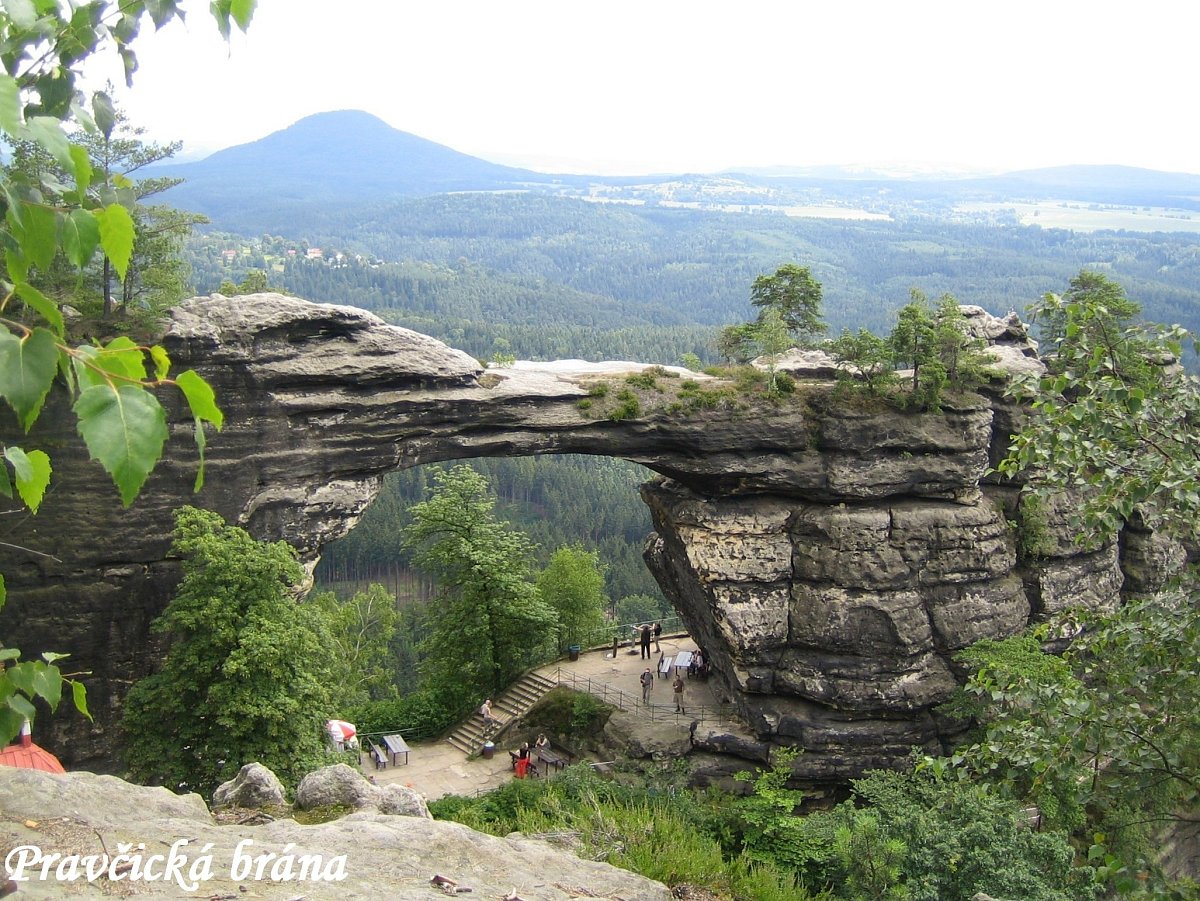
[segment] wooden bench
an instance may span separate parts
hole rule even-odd
[[[670,675],[674,659],[674,656],[665,656],[660,659],[658,670],[659,677],[665,677]]]
[[[372,741],[368,741],[369,750],[376,769],[385,769],[388,764],[386,753],[377,745]]]

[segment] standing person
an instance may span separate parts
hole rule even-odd
[[[654,684],[654,678],[648,666],[641,675],[640,680],[642,688],[642,699],[644,704],[649,704],[650,694]]]
[[[643,624],[640,635],[641,655],[643,659],[651,659],[651,654],[650,648],[652,635],[649,624]]]
[[[654,651],[660,652],[659,641],[662,630],[661,623],[655,622],[653,628]]]
[[[677,672],[673,685],[673,689],[676,712],[685,713],[683,705],[684,682],[681,676]]]

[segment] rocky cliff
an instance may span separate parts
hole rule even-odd
[[[177,368],[195,367],[215,386],[227,426],[209,439],[207,484],[197,497],[190,493],[196,461],[182,410],[172,410],[174,440],[142,495],[127,512],[75,437],[63,396],[53,396],[33,435],[21,444],[48,448],[55,463],[54,487],[38,516],[18,518],[0,558],[10,588],[0,634],[28,654],[46,648],[71,652],[73,666],[86,671],[95,725],[68,714],[39,725],[39,739],[73,765],[102,763],[111,756],[121,700],[130,682],[149,672],[160,649],[147,627],[169,598],[179,572],[167,555],[174,508],[187,502],[215,509],[263,539],[286,538],[311,563],[323,544],[349,530],[389,470],[467,457],[566,452],[618,456],[643,464],[662,476],[642,491],[657,524],[647,560],[715,665],[720,686],[762,740],[802,747],[797,776],[826,779],[897,762],[914,746],[936,749],[947,728],[932,710],[954,687],[953,652],[978,638],[1010,636],[1035,616],[1081,600],[1100,606],[1116,604],[1123,578],[1116,543],[1086,554],[1063,538],[1043,543],[1036,566],[1017,558],[1015,487],[989,487],[984,475],[1019,415],[997,392],[963,395],[936,414],[908,414],[838,395],[827,374],[803,381],[795,403],[756,406],[745,398],[690,413],[667,403],[644,405],[639,416],[614,421],[578,407],[602,369],[582,363],[482,372],[476,361],[425,336],[387,325],[364,311],[266,295],[197,298],[176,310],[164,342]],[[1010,370],[1037,365],[1021,324],[972,310],[972,320]],[[1173,552],[1146,539],[1128,565],[1148,578]]]

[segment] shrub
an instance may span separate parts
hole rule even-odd
[[[774,389],[777,394],[793,394],[796,390],[796,380],[790,375],[783,372],[775,372],[775,384]]]
[[[608,419],[615,422],[637,417],[641,411],[641,405],[636,395],[630,389],[622,389],[616,396],[618,404],[608,415]]]
[[[421,690],[402,697],[352,706],[345,711],[345,718],[354,723],[360,732],[365,733],[410,730],[420,736],[431,736],[441,733],[456,722],[462,711],[455,709],[442,697],[430,690]]]
[[[658,389],[656,375],[653,371],[648,369],[642,372],[625,376],[626,383],[634,387],[645,389]]]

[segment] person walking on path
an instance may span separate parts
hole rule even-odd
[[[650,648],[652,635],[649,624],[643,624],[640,635],[641,655],[642,659],[651,659],[651,654]]]
[[[479,712],[483,721],[485,733],[499,724],[499,720],[492,714],[491,707],[491,699],[487,698],[481,706]]]
[[[642,688],[642,699],[644,704],[649,704],[650,694],[654,684],[654,676],[648,666],[641,675],[640,680]]]
[[[676,712],[685,713],[683,705],[683,697],[685,685],[681,676],[677,672],[673,685],[673,689]]]
[[[662,628],[661,623],[655,622],[653,628],[654,651],[660,652],[659,640],[662,632]]]

